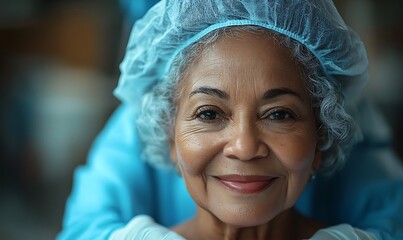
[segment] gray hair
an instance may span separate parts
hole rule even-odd
[[[321,66],[316,57],[302,44],[289,37],[279,34],[258,26],[234,26],[214,30],[195,43],[186,48],[176,56],[167,75],[160,81],[143,97],[141,114],[137,120],[137,129],[143,144],[142,157],[148,162],[157,167],[168,169],[174,169],[169,153],[169,141],[173,130],[177,108],[177,102],[181,94],[181,84],[186,77],[187,71],[203,50],[214,44],[222,36],[236,37],[244,31],[255,35],[272,37],[276,43],[286,47],[290,50],[294,59],[298,64],[301,75],[306,79],[306,85],[311,97],[311,101],[319,127],[317,133],[319,149],[322,153],[322,161],[319,169],[322,174],[329,175],[339,169],[344,165],[346,157],[352,147],[360,138],[360,131],[353,119],[346,110],[340,84],[324,74]]]

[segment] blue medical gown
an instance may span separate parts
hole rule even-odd
[[[62,231],[58,237],[60,239],[107,239],[113,230],[123,226],[133,217],[139,214],[146,214],[151,216],[159,223],[165,226],[172,226],[192,217],[195,213],[196,206],[187,192],[182,178],[174,172],[167,172],[153,168],[143,161],[140,156],[141,144],[136,134],[135,119],[139,111],[121,104],[94,143],[86,165],[78,168],[75,172],[72,192],[67,202]],[[360,121],[364,132],[365,140],[355,148],[345,168],[331,178],[320,177],[310,182],[296,205],[297,209],[304,214],[331,225],[346,223],[373,233],[380,239],[403,239],[403,172],[401,164],[391,150],[387,129],[377,115],[367,103],[363,103],[361,107]]]

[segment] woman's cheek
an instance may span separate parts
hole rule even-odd
[[[315,156],[316,143],[315,139],[299,136],[288,136],[283,139],[279,137],[278,140],[277,147],[273,147],[272,149],[276,149],[276,154],[280,160],[283,166],[291,172],[296,172],[305,171],[310,168]]]
[[[183,171],[190,175],[198,175],[202,174],[207,166],[215,157],[218,153],[219,150],[215,147],[216,143],[215,138],[213,133],[194,132],[190,134],[183,132],[177,135],[176,146],[177,151],[178,161],[181,166]]]

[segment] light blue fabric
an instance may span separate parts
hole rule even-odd
[[[332,79],[341,84],[343,93],[348,101],[356,95],[357,91],[368,81],[368,63],[365,48],[358,36],[346,26],[333,4],[331,0],[236,0],[162,0],[149,10],[146,15],[135,24],[130,37],[125,57],[121,65],[121,75],[118,86],[115,90],[115,95],[124,102],[137,107],[143,96],[157,81],[161,81],[168,71],[175,56],[182,50],[217,28],[239,25],[257,25],[288,36],[304,44],[317,58],[321,64],[325,73]]]
[[[371,233],[366,232],[359,229],[354,228],[350,225],[346,224],[342,224],[338,225],[322,229],[321,229],[314,234],[309,240],[376,240],[376,237]]]
[[[134,120],[138,113],[122,105],[111,118],[103,131],[95,142],[89,155],[87,165],[78,168],[75,172],[72,193],[67,203],[64,221],[64,229],[59,239],[107,239],[113,230],[123,226],[134,216],[140,214],[146,214],[154,217],[158,222],[167,226],[180,222],[193,214],[195,208],[193,202],[185,189],[184,183],[178,175],[153,169],[140,159],[140,146],[135,129]]]
[[[67,204],[62,231],[58,239],[106,239],[114,230],[123,226],[135,215],[144,214],[152,216],[157,222],[166,226],[171,226],[181,222],[195,214],[195,206],[185,188],[183,180],[175,173],[159,170],[152,168],[139,158],[141,146],[137,137],[133,123],[138,113],[127,106],[122,105],[117,110],[95,142],[86,165],[77,169],[74,178],[74,186]],[[374,233],[380,239],[403,239],[403,169],[390,147],[388,134],[383,129],[384,124],[364,101],[360,106],[362,119],[368,127],[363,126],[365,141],[355,149],[345,168],[331,179],[327,179],[319,177],[308,185],[297,205],[299,211],[331,225],[348,223],[355,227]]]
[[[356,105],[360,112],[355,113],[356,119],[361,127],[364,135],[364,141],[355,147],[341,172],[337,172],[332,178],[319,177],[308,185],[297,204],[297,208],[304,214],[331,225],[346,223],[372,233],[379,239],[391,240],[403,239],[403,170],[402,161],[397,157],[392,149],[392,144],[389,130],[382,118],[367,100],[362,100]]]

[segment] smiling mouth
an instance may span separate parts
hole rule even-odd
[[[231,190],[239,193],[246,194],[252,194],[260,192],[266,189],[271,186],[273,182],[277,179],[277,177],[261,176],[245,175],[247,176],[241,175],[225,175],[221,176],[216,176],[214,177],[225,186]]]

